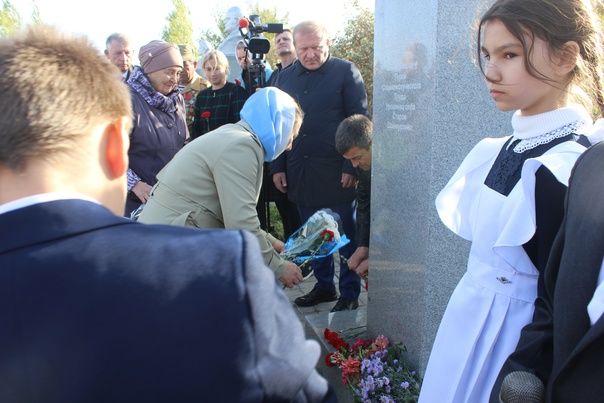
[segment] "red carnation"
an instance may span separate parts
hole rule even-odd
[[[351,377],[357,377],[360,373],[361,364],[359,360],[351,357],[350,356],[339,365],[342,371],[342,380],[344,384],[347,384],[350,380]]]
[[[335,353],[328,353],[325,358],[325,363],[327,367],[334,367],[336,364],[333,363],[331,359],[334,354]]]
[[[335,235],[333,231],[328,229],[324,229],[320,234],[321,237],[326,241],[332,241]]]
[[[352,343],[351,350],[357,350],[361,348],[365,348],[369,347],[372,343],[372,340],[370,339],[365,339],[359,338],[353,344]]]
[[[331,329],[326,328],[324,332],[324,336],[327,341],[337,350],[344,348],[344,349],[348,349],[349,347],[348,343],[346,343],[336,332],[329,330]]]
[[[238,87],[239,86],[241,85],[241,81],[237,79],[235,79],[235,83]]]
[[[209,119],[211,116],[211,112],[209,111],[204,111],[201,113],[201,117],[204,119]]]

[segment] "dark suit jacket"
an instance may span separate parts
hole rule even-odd
[[[554,244],[544,276],[544,281],[540,284],[533,322],[523,329],[517,349],[506,361],[493,390],[491,401],[496,403],[502,379],[509,373],[516,370],[523,370],[535,373],[546,385],[546,402],[601,402],[604,394],[604,316],[591,326],[586,307],[593,296],[604,256],[604,141],[586,151],[577,162],[569,186],[565,216],[562,226]]]
[[[325,207],[350,202],[356,197],[354,188],[342,189],[341,178],[343,172],[354,175],[355,171],[350,162],[344,159],[335,149],[335,132],[342,120],[354,114],[367,114],[367,97],[362,77],[356,66],[350,62],[331,56],[319,69],[311,71],[305,69],[299,61],[281,72],[278,87],[293,97],[300,105],[305,114],[304,120],[290,152],[283,154],[270,165],[272,173],[285,172],[287,176],[288,190],[287,194],[290,200],[299,205],[307,207]]]
[[[61,200],[27,207],[0,215],[0,402],[198,402],[211,401],[240,402],[321,400],[328,388],[314,370],[317,354],[308,351],[301,326],[284,295],[278,290],[271,272],[263,264],[256,240],[249,233],[238,231],[202,231],[175,227],[142,225],[115,216],[99,205],[81,200]]]
[[[356,239],[357,247],[361,246],[368,247],[370,239],[370,211],[371,189],[371,170],[365,171],[361,169],[357,169],[358,184],[356,190],[357,205],[356,210]]]

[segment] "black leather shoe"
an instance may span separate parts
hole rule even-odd
[[[307,307],[316,305],[323,302],[329,302],[337,300],[337,295],[335,291],[329,291],[316,287],[310,291],[310,292],[303,296],[296,298],[294,301],[295,304],[300,307]]]
[[[335,312],[347,310],[355,310],[358,308],[359,304],[358,305],[358,300],[351,300],[343,298],[339,298],[337,303],[335,305],[331,310],[331,312]]]

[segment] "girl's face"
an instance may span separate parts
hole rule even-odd
[[[565,77],[558,74],[554,58],[551,55],[546,42],[536,37],[533,42],[533,48],[531,56],[531,62],[537,72],[542,74],[555,82],[545,82],[530,75],[525,66],[525,59],[522,44],[515,36],[511,34],[500,20],[495,19],[485,22],[483,29],[483,41],[481,49],[484,59],[484,69],[487,80],[487,86],[498,109],[505,111],[520,110],[522,115],[533,115],[556,109],[565,105],[565,92],[559,88],[566,87],[563,83]],[[530,38],[527,38],[527,44],[530,44]]]
[[[209,59],[203,67],[206,76],[208,80],[212,85],[213,89],[219,89],[223,87],[226,83],[227,77],[226,71],[226,67],[221,65],[217,65],[217,60]]]

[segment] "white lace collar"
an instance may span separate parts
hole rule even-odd
[[[536,147],[572,133],[585,133],[591,130],[592,122],[591,117],[584,108],[576,105],[566,107],[536,115],[528,116],[521,116],[520,111],[516,111],[512,118],[512,124],[514,131],[513,135],[514,139],[522,140],[513,148],[515,152],[520,153]]]
[[[545,134],[573,122],[579,121],[586,125],[591,126],[592,119],[587,111],[579,105],[573,105],[536,115],[528,116],[524,116],[520,115],[520,111],[516,111],[512,118],[512,126],[514,130],[513,135],[515,139],[525,139]],[[582,126],[582,130],[586,129]]]

